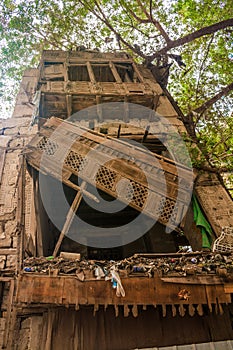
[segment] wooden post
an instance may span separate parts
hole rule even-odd
[[[53,254],[53,255],[55,258],[57,254],[61,245],[62,241],[64,237],[68,231],[72,222],[76,212],[80,204],[82,197],[82,188],[83,190],[86,185],[86,182],[82,182],[81,187],[80,185],[80,190],[76,195],[72,204],[67,215],[65,223],[63,227],[56,245]]]
[[[142,141],[143,144],[145,142],[147,137],[149,133],[150,125],[147,125],[143,138]]]
[[[119,74],[118,73],[118,72],[113,62],[110,61],[109,64],[110,68],[115,79],[117,83],[122,83],[122,81]]]
[[[91,65],[90,62],[87,62],[87,68],[91,83],[96,83],[96,81],[94,73]]]
[[[120,138],[121,126],[121,124],[119,124],[117,135],[117,138]]]
[[[19,245],[17,251],[17,273],[21,269],[23,265],[24,253],[24,244],[25,236],[24,238],[25,231],[24,233],[25,221],[25,212],[24,214],[25,208],[25,160],[23,156],[21,156],[20,159],[20,172],[18,184],[17,213],[17,219],[18,237],[19,237],[18,241]]]
[[[72,114],[72,95],[66,95],[66,99],[67,111],[67,115],[69,118]]]

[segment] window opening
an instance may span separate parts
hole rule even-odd
[[[109,64],[91,64],[94,75],[97,82],[115,82],[115,79],[112,72],[110,66],[109,68]]]
[[[140,81],[138,78],[136,73],[133,68],[132,64],[124,63],[115,63],[115,66],[122,81],[123,82],[132,82],[139,83]]]
[[[81,65],[77,66],[70,66],[68,69],[68,79],[71,81],[90,81],[90,76],[89,78],[88,70],[86,65]]]

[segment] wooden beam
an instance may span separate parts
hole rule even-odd
[[[122,83],[122,81],[119,74],[118,73],[118,72],[113,62],[110,61],[109,64],[110,68],[117,83]]]
[[[32,169],[33,179],[33,184],[34,188],[33,189],[35,194],[34,199],[35,212],[35,216],[37,219],[36,241],[36,249],[37,255],[42,256],[43,256],[43,250],[42,233],[42,229],[40,219],[39,200],[40,196],[39,189],[39,181],[36,174],[36,172],[33,167]]]
[[[142,84],[144,82],[144,78],[143,77],[139,71],[137,66],[133,61],[132,65],[134,69],[135,73],[136,71],[137,76]]]
[[[147,125],[145,132],[142,139],[142,143],[144,143],[146,140],[149,133],[150,125]]]
[[[25,224],[25,172],[25,158],[22,156],[20,156],[20,175],[18,185],[18,195],[17,216],[17,225],[19,232],[20,243],[18,261],[17,266],[17,270],[19,271],[23,265],[24,254]]]
[[[75,215],[78,208],[81,202],[82,198],[82,191],[80,191],[86,187],[86,182],[82,182],[81,186],[80,187],[81,190],[77,193],[71,206],[67,215],[65,223],[63,227],[56,245],[53,254],[53,256],[56,257],[61,245],[62,241],[67,233],[70,227]]]
[[[117,138],[120,138],[121,126],[121,125],[120,123],[118,127]]]
[[[72,95],[66,95],[66,99],[67,111],[67,117],[70,117],[72,114]]]
[[[94,73],[91,65],[90,62],[87,62],[87,66],[88,72],[90,79],[90,80],[92,83],[96,83],[96,81]]]
[[[68,66],[66,62],[63,63],[63,67],[64,81],[67,82],[69,80],[68,75]]]
[[[82,188],[74,184],[69,180],[64,180],[63,182],[68,186],[72,188],[77,191],[80,191],[90,199],[95,201],[95,202],[99,203],[99,199],[91,193],[84,189],[80,189]]]
[[[17,302],[24,303],[30,302],[37,306],[45,306],[45,304],[70,305],[128,305],[178,305],[187,304],[198,305],[223,304],[231,302],[230,294],[225,293],[223,284],[206,285],[206,276],[199,276],[200,280],[198,284],[191,284],[169,283],[162,281],[160,277],[155,274],[152,278],[144,277],[132,277],[120,278],[125,291],[125,297],[117,297],[116,292],[109,281],[102,279],[97,281],[95,277],[88,277],[83,281],[79,281],[75,275],[71,276],[56,276],[28,273],[24,273],[20,278]],[[183,287],[187,289],[190,295],[189,299],[185,300],[180,299],[178,293]],[[135,293],[135,284],[139,292]]]

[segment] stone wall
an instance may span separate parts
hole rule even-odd
[[[34,107],[32,101],[33,95],[36,89],[38,69],[27,69],[24,74],[19,93],[18,94],[14,111],[12,117],[8,119],[0,119],[0,348],[6,348],[8,345],[8,337],[12,319],[13,305],[13,297],[16,291],[16,281],[20,259],[20,234],[18,218],[19,206],[18,190],[20,174],[20,156],[24,147],[37,131],[37,126],[31,126],[32,113]],[[31,178],[27,174],[25,184],[25,194],[28,199],[24,212],[29,213],[31,204],[31,193],[32,183]],[[30,230],[30,224],[27,219],[25,223],[25,231]]]

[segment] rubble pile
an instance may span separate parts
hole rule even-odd
[[[169,276],[204,275],[216,275],[229,279],[233,278],[233,254],[225,254],[213,253],[203,254],[199,253],[197,254],[179,254],[171,256],[147,257],[137,254],[131,257],[118,261],[108,260],[103,260],[99,261],[82,259],[82,260],[67,259],[63,257],[29,257],[24,260],[24,272],[54,275],[75,275],[80,281],[91,279],[109,279],[113,270],[117,272],[121,278],[137,276],[148,277],[153,277],[154,273]]]

